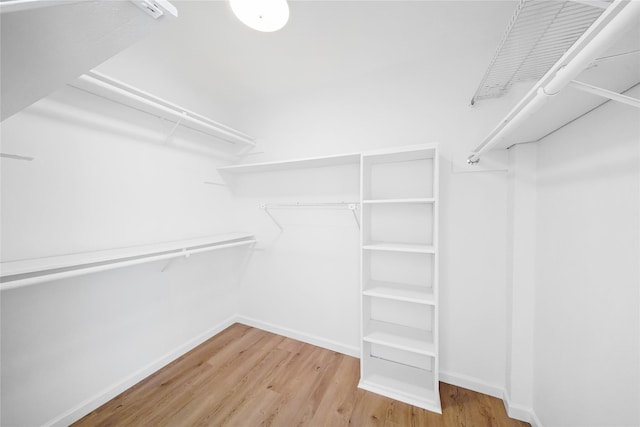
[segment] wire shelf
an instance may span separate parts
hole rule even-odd
[[[472,106],[479,100],[500,97],[507,93],[515,83],[540,79],[562,56],[594,22],[604,10],[600,5],[571,1],[531,0],[521,0],[513,16],[482,80],[471,101]]]

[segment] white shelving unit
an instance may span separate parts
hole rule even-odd
[[[361,204],[362,208],[361,229],[361,338],[361,378],[358,387],[436,412],[441,413],[438,372],[438,284],[437,263],[438,241],[437,237],[438,221],[437,209],[438,199],[438,159],[435,145],[361,154]]]
[[[441,413],[438,370],[438,274],[437,270],[438,242],[438,153],[435,145],[420,145],[399,149],[226,166],[217,169],[227,180],[237,175],[345,165],[360,165],[361,284],[361,371],[360,388],[436,412]]]
[[[161,260],[167,260],[199,253],[239,246],[252,245],[256,243],[255,237],[251,233],[233,232],[198,238],[147,245],[71,254],[59,256],[19,260],[0,263],[0,284],[2,290],[6,290],[44,282],[87,274],[118,268]]]

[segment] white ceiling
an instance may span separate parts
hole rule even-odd
[[[434,71],[464,63],[464,58],[480,53],[481,60],[474,64],[476,80],[470,86],[477,85],[518,1],[393,1],[290,1],[290,20],[283,30],[273,33],[261,33],[247,28],[234,17],[226,1],[173,1],[179,10],[180,17],[166,29],[158,32],[100,66],[98,70],[141,87],[154,85],[154,76],[181,82],[181,92],[196,92],[229,107],[241,105],[293,92],[303,92],[353,80],[372,73],[382,73],[399,66],[420,69],[425,80],[433,78]],[[164,88],[167,98],[179,101],[180,93]]]

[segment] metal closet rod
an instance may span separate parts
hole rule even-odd
[[[358,228],[360,228],[360,221],[356,212],[360,203],[358,202],[329,202],[305,203],[296,202],[292,203],[262,203],[260,206],[282,233],[284,228],[268,209],[308,208],[335,209],[347,209],[351,211]]]
[[[306,203],[295,202],[291,203],[265,203],[260,206],[264,209],[281,208],[294,208],[298,207],[307,208],[344,208],[352,210],[357,208],[357,206],[361,203],[357,202],[332,202],[310,203]]]
[[[640,1],[615,0],[563,56],[540,80],[491,132],[468,158],[467,162],[472,165],[478,162],[482,154],[490,149],[521,124],[551,98],[572,82],[585,68],[600,56],[608,48],[627,30],[635,25],[635,20],[640,14]],[[578,82],[573,87],[584,90],[591,89],[592,94],[597,92]],[[615,97],[608,96],[604,90],[598,94],[616,100],[621,96]]]

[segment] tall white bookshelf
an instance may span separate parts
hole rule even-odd
[[[441,414],[438,371],[438,162],[437,147],[432,145],[362,154],[361,160],[361,205],[362,209],[361,246],[361,377],[358,387]]]

